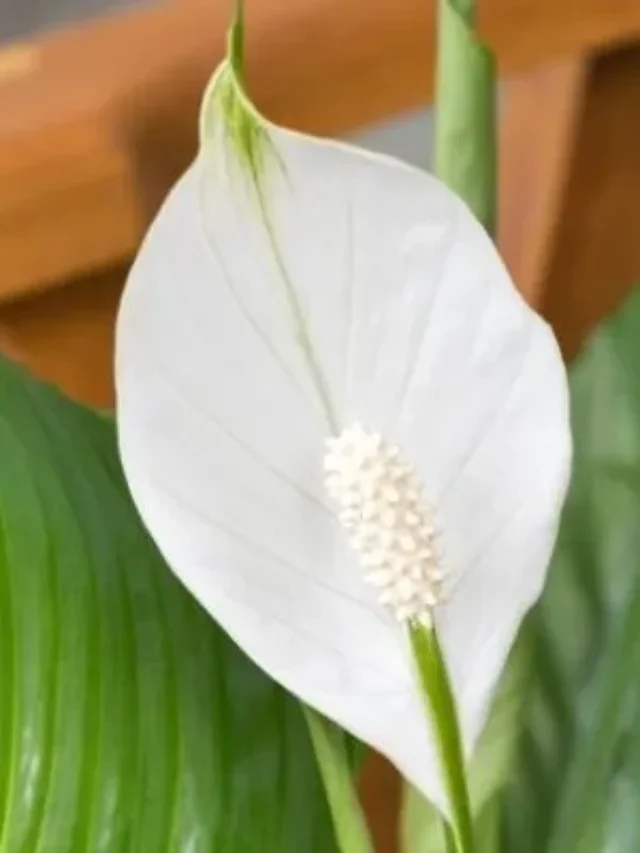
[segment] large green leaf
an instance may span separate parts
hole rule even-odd
[[[559,853],[637,852],[640,848],[640,797],[640,407],[640,291],[596,334],[572,370],[572,404],[576,454],[573,480],[550,581],[537,614],[535,638],[535,692],[524,737],[521,771],[506,801],[506,850]]]
[[[471,768],[471,788],[476,808],[479,851],[496,853],[638,853],[640,845],[640,291],[598,331],[572,369],[571,377],[575,462],[573,479],[549,580],[541,602],[524,629],[519,641],[530,657],[518,658],[519,677],[508,667],[506,681]],[[437,822],[430,808],[411,794],[405,814],[404,853],[439,853],[443,849]],[[520,743],[514,768],[514,734]],[[516,693],[508,691],[509,680],[515,678]],[[516,714],[524,699],[525,716]]]
[[[113,423],[64,399],[56,391],[32,381],[8,361],[0,360],[0,849],[6,853],[75,853],[183,851],[191,853],[326,853],[336,848],[299,705],[263,675],[204,614],[165,567],[137,520],[119,469]]]

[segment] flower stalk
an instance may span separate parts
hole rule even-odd
[[[466,777],[464,759],[456,705],[435,626],[430,628],[414,623],[409,626],[409,637],[428,714],[431,720],[445,788],[449,802],[451,825],[444,828],[449,843],[453,838],[453,853],[473,853],[473,832],[470,803]]]

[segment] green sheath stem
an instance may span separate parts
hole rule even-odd
[[[310,708],[303,706],[305,716],[333,822],[338,846],[340,853],[374,853],[373,845],[354,782],[353,764],[347,747],[346,734],[334,724]]]
[[[472,0],[439,0],[438,45],[435,100],[436,118],[434,146],[434,172],[447,184],[462,197],[491,235],[494,231],[496,215],[496,150],[495,67],[492,55],[481,43],[474,32],[475,4]]]
[[[462,746],[456,707],[447,671],[438,640],[435,628],[429,629],[415,623],[409,627],[410,640],[427,709],[431,721],[451,814],[451,834],[455,843],[455,853],[473,853],[473,831],[470,805]]]
[[[472,28],[475,24],[476,16],[476,0],[451,0],[451,4],[459,16],[464,20],[468,27]]]

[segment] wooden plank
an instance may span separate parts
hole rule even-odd
[[[210,0],[182,0],[143,8],[49,34],[25,46],[12,46],[0,59],[0,255],[15,277],[5,276],[0,298],[56,282],[75,266],[79,276],[108,258],[112,263],[128,254],[167,188],[185,166],[194,150],[197,104],[206,78],[222,55],[229,4]],[[247,0],[249,77],[256,99],[273,119],[315,132],[336,134],[426,102],[432,91],[434,4],[419,0]],[[510,72],[559,55],[640,33],[640,1],[626,0],[489,0],[481,5],[483,32],[497,50],[503,72]],[[44,213],[51,187],[57,188],[56,216]],[[75,254],[64,259],[54,246],[71,246]],[[73,238],[96,221],[95,234]],[[103,234],[103,246],[94,243],[98,230]],[[39,260],[32,247],[45,246]],[[62,179],[73,189],[63,193]],[[20,228],[5,225],[20,221]],[[36,154],[39,145],[46,156]]]
[[[589,61],[585,56],[550,64],[509,82],[500,124],[500,184],[498,240],[503,257],[515,281],[531,303],[536,304],[540,301],[569,174],[576,146],[578,126],[588,77]]]
[[[349,0],[249,0],[249,52],[256,73],[251,78],[257,100],[274,119],[316,132],[335,134],[429,102],[433,91],[436,2],[424,0]],[[485,0],[479,4],[480,33],[496,53],[502,76],[518,74],[540,65],[640,35],[640,2],[634,0],[521,0]],[[270,25],[258,14],[265,5],[273,7]]]
[[[256,99],[273,118],[318,132],[338,133],[428,101],[432,92],[435,3],[422,0],[349,0],[246,0],[249,77]],[[133,88],[144,87],[158,76],[168,79],[177,74],[182,84],[199,90],[222,54],[230,3],[206,0],[159,3],[45,36],[37,42],[38,70],[0,89],[0,133],[19,128],[44,127],[64,116],[90,113],[126,102]],[[488,0],[480,5],[482,33],[498,54],[502,73],[518,72],[544,62],[640,34],[640,2],[634,0],[532,0]]]
[[[2,260],[2,273],[0,277],[0,301],[27,293],[44,285],[64,282],[84,271],[98,269],[129,257],[135,252],[143,227],[143,219],[139,210],[132,164],[116,141],[110,138],[106,128],[85,121],[55,128],[46,133],[4,140],[0,158],[0,256]]]
[[[368,819],[377,853],[398,853],[399,816],[401,805],[401,781],[397,772],[390,763],[378,755],[373,755],[367,761],[362,774],[360,789],[361,797]]]
[[[113,380],[113,355],[115,315],[126,269],[122,267],[114,267],[62,287],[32,296],[0,308],[0,350],[26,366],[36,375],[57,385],[74,398],[88,404],[102,408],[111,407],[114,401]]]
[[[578,128],[579,141],[568,179],[568,184],[554,237],[541,297],[542,309],[558,333],[565,356],[572,359],[595,325],[618,306],[634,285],[640,283],[640,166],[638,140],[640,135],[640,46],[601,56],[592,66]]]

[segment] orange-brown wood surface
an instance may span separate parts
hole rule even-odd
[[[220,0],[174,0],[47,35],[26,46],[13,46],[0,55],[0,255],[11,268],[0,288],[5,297],[60,282],[65,266],[60,225],[71,217],[84,220],[87,236],[76,236],[76,273],[87,274],[109,255],[114,261],[128,254],[168,184],[185,165],[195,146],[195,112],[204,81],[222,54],[229,4]],[[428,101],[433,83],[434,2],[406,0],[247,0],[249,79],[257,101],[274,119],[316,132],[337,133]],[[488,0],[481,4],[481,30],[497,52],[503,73],[527,69],[535,63],[581,51],[586,47],[628,39],[640,32],[640,1],[631,0]],[[48,216],[46,196],[64,177],[68,185],[57,197],[57,217]],[[122,175],[132,174],[133,195],[122,186]],[[48,148],[48,157],[37,156],[37,145]],[[94,237],[97,230],[103,234],[102,246],[97,248]],[[20,228],[6,226],[20,220]]]
[[[549,256],[552,251],[563,203],[568,175],[576,145],[581,110],[584,102],[590,62],[588,56],[582,55],[546,65],[510,81],[506,89],[500,131],[499,206],[498,240],[503,257],[511,273],[521,290],[534,305],[540,301]]]
[[[256,99],[274,119],[293,123],[300,127],[334,133],[427,101],[432,90],[436,0],[246,0],[249,77]],[[61,116],[85,115],[127,98],[138,84],[144,86],[156,76],[177,77],[179,86],[191,81],[199,88],[215,63],[221,58],[231,2],[220,0],[167,0],[39,39],[29,75],[9,71],[6,76],[15,83],[0,94],[0,113],[4,130],[22,130],[58,122]],[[521,71],[546,61],[640,34],[640,3],[631,0],[492,0],[480,4],[480,30],[498,54],[502,74]]]
[[[77,121],[53,127],[47,131],[5,141],[0,146],[0,255],[2,262],[0,281],[0,300],[9,296],[23,295],[43,284],[63,283],[81,271],[96,269],[131,256],[138,244],[143,224],[132,166],[124,152],[110,141],[108,130],[98,122]]]
[[[576,147],[567,175],[567,186],[542,282],[540,302],[543,311],[558,331],[562,347],[567,359],[573,357],[590,331],[599,320],[615,309],[633,286],[640,282],[640,46],[602,56],[593,63],[582,108],[579,115]]]
[[[0,349],[25,364],[37,375],[55,383],[76,399],[97,407],[110,407],[113,402],[113,366],[114,318],[126,271],[123,267],[117,266],[67,283],[63,286],[4,305],[0,311]]]

